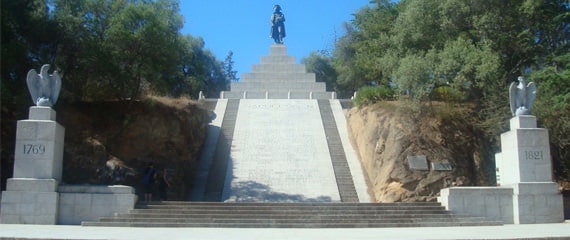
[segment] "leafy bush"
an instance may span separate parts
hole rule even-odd
[[[369,86],[363,87],[358,91],[354,100],[354,104],[357,106],[364,106],[373,104],[380,101],[394,100],[394,91],[391,87],[380,85],[382,86],[373,86],[375,87]]]
[[[430,100],[436,101],[451,102],[458,102],[462,101],[463,97],[463,95],[458,91],[448,86],[443,86],[435,88],[431,91],[430,96]]]

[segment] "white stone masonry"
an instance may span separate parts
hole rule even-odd
[[[287,50],[285,45],[279,44],[274,44],[270,46],[269,55],[261,57],[261,63],[252,65],[251,73],[242,73],[240,81],[231,83],[231,91],[221,92],[221,98],[236,99],[236,98],[243,99],[334,99],[334,95],[330,92],[326,92],[326,84],[323,82],[316,82],[316,77],[314,73],[307,73],[306,68],[304,64],[297,64],[294,56],[287,55]]]

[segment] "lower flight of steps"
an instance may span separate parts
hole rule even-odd
[[[456,216],[447,211],[438,203],[231,203],[209,202],[152,202],[150,203],[137,205],[137,209],[132,210],[128,213],[102,218],[98,221],[88,222],[83,222],[82,226],[151,227],[209,227],[232,228],[371,228],[394,227],[439,227],[462,226],[481,226],[502,225],[502,222],[488,220],[476,217]]]

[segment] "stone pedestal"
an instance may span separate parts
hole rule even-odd
[[[501,221],[506,224],[513,224],[513,189],[509,188],[493,187],[452,187],[448,188],[442,189],[438,198],[438,201],[449,210],[451,210],[454,214],[470,216],[480,216],[488,218],[490,220]]]
[[[294,56],[288,55],[286,46],[282,44],[273,44],[270,47],[268,56],[261,56],[261,63],[252,65],[251,73],[242,73],[240,81],[231,83],[231,91],[225,91],[221,92],[220,98],[225,99],[335,99],[336,97],[333,92],[327,92],[325,82],[316,82],[316,74],[307,72],[305,64],[297,64]]]
[[[55,121],[56,117],[55,111],[48,107],[30,107],[29,120],[18,121],[16,139],[14,171],[14,178],[8,179],[7,189],[2,193],[2,199],[1,223],[26,224],[57,224],[59,197],[57,190],[58,181],[61,181],[64,138],[64,128]]]
[[[53,179],[12,178],[7,180],[7,190],[2,193],[2,208],[0,220],[2,224],[46,224],[53,225],[57,223],[57,219],[59,196],[57,192],[57,182]]]
[[[513,188],[513,223],[518,224],[547,223],[558,223],[564,221],[564,212],[562,195],[558,193],[558,184],[553,182],[536,182],[532,183],[519,183],[508,186]]]
[[[536,128],[536,118],[533,116],[516,116],[510,120],[510,131],[501,134],[501,144],[502,152],[497,154],[495,158],[497,170],[499,175],[498,184],[503,186],[526,182],[552,182],[552,170],[548,132],[546,129]]]
[[[443,189],[439,200],[449,210],[459,213],[471,213],[476,216],[486,217],[497,220],[502,220],[506,223],[522,224],[537,223],[558,223],[564,221],[562,195],[558,193],[558,185],[552,181],[552,168],[547,129],[537,128],[535,116],[526,115],[513,117],[510,121],[510,131],[501,134],[501,144],[502,152],[496,154],[497,184],[501,187],[493,188],[471,188],[467,187]],[[496,194],[497,189],[512,189],[512,194],[505,195],[505,190],[501,190],[500,194]],[[476,210],[471,211],[474,205],[479,206],[481,202],[485,203]],[[481,209],[492,209],[492,211],[485,211]],[[485,197],[490,194],[496,197]],[[506,205],[511,209],[504,209]],[[506,200],[510,204],[505,204]]]
[[[513,221],[516,224],[533,223],[550,223],[564,221],[562,195],[558,193],[558,188],[556,183],[552,182],[552,168],[548,133],[547,129],[537,128],[535,116],[523,115],[513,117],[510,121],[510,131],[501,134],[501,144],[502,152],[495,155],[498,179],[496,184],[513,189]]]

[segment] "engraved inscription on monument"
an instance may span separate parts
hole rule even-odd
[[[524,151],[525,155],[525,158],[528,160],[543,160],[543,152],[541,151]]]
[[[45,154],[46,150],[46,148],[45,144],[23,144],[23,154],[26,155],[41,155]]]

